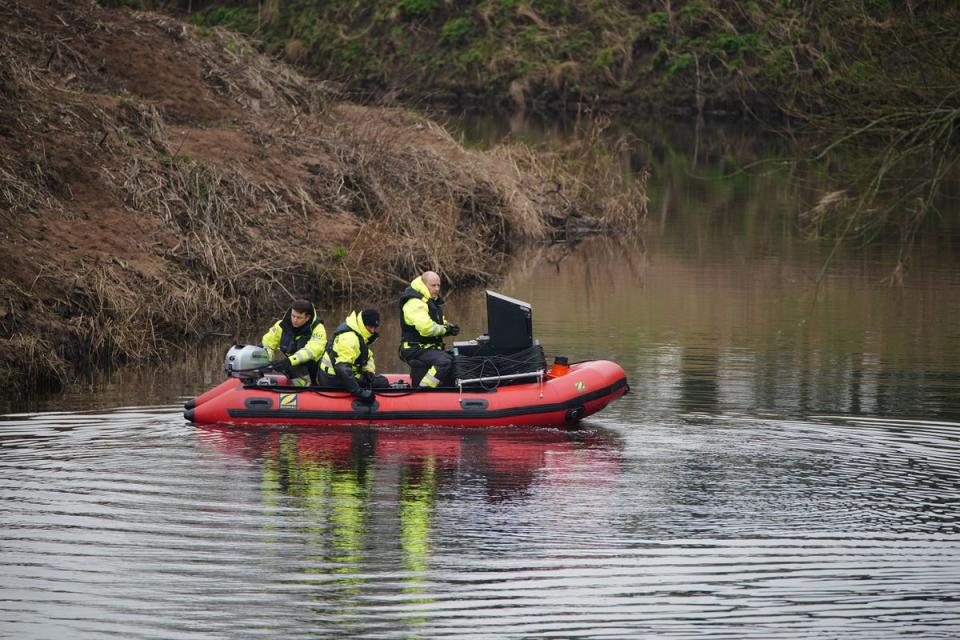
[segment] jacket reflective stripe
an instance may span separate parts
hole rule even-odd
[[[436,388],[440,385],[440,381],[436,375],[437,371],[435,367],[430,367],[421,380],[419,386],[423,387]]]

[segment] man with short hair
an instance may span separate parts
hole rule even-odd
[[[266,349],[276,371],[285,373],[293,386],[307,386],[317,377],[317,362],[322,355],[326,340],[325,328],[312,303],[305,299],[296,299],[283,317],[272,326],[262,337],[261,344]]]
[[[360,312],[353,312],[336,328],[326,346],[320,365],[321,383],[325,386],[345,389],[358,398],[366,402],[372,402],[374,398],[373,388],[389,388],[389,382],[385,376],[377,375],[373,352],[369,347],[379,336],[378,331],[380,316],[376,309],[365,309]]]
[[[449,322],[444,318],[442,311],[443,300],[440,296],[440,277],[435,271],[427,271],[411,282],[401,297],[401,335],[400,358],[411,367],[411,385],[429,388],[452,385],[453,356],[444,350],[443,335],[457,336],[459,332],[459,326]]]

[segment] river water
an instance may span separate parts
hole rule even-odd
[[[955,235],[934,228],[919,242],[903,287],[888,285],[896,247],[842,248],[827,262],[832,244],[801,242],[792,223],[799,196],[786,169],[730,175],[721,159],[693,155],[689,139],[683,152],[653,143],[639,150],[654,167],[650,225],[642,237],[593,238],[576,244],[535,247],[518,257],[496,291],[533,303],[535,331],[549,357],[615,359],[627,372],[632,392],[574,430],[385,428],[322,430],[194,426],[182,419],[181,402],[221,380],[220,361],[230,338],[159,369],[127,370],[16,407],[0,419],[0,638],[498,638],[502,637],[749,638],[955,638],[960,633],[960,284]],[[483,291],[454,291],[447,308],[469,337],[485,330]],[[396,311],[385,307],[384,338],[376,346],[381,369],[395,369]],[[245,338],[255,342],[266,320]]]

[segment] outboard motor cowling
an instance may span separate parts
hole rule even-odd
[[[233,345],[226,354],[224,362],[224,371],[230,377],[245,379],[255,379],[261,377],[265,370],[269,368],[270,360],[266,349],[257,345]]]

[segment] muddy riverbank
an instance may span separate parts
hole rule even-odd
[[[438,268],[449,282],[489,282],[518,244],[550,237],[570,228],[637,228],[646,213],[643,182],[622,187],[603,158],[595,158],[588,175],[569,173],[561,161],[518,145],[481,152],[466,149],[437,124],[406,110],[361,107],[343,100],[337,86],[313,81],[259,54],[242,37],[219,30],[198,29],[170,17],[59,0],[28,0],[0,7],[0,19],[7,26],[0,38],[0,210],[4,225],[0,249],[6,269],[0,287],[0,377],[9,393],[62,384],[86,366],[151,359],[304,294],[318,301],[386,297],[422,268]]]

